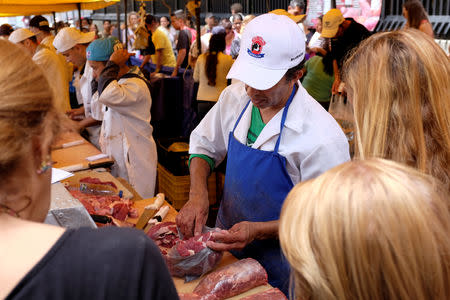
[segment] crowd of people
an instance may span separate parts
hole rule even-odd
[[[28,29],[2,25],[0,29],[0,176],[5,184],[0,196],[0,298],[13,299],[104,299],[179,299],[175,287],[157,247],[140,231],[128,229],[65,229],[43,224],[50,205],[51,144],[63,130],[86,130],[90,142],[115,160],[111,173],[127,180],[143,198],[152,198],[155,193],[157,154],[151,121],[151,79],[165,69],[171,70],[166,76],[181,76],[186,68],[193,68],[193,77],[199,84],[197,96],[200,121],[190,136],[189,150],[190,190],[188,200],[175,218],[179,231],[187,239],[202,232],[209,215],[207,177],[226,160],[225,186],[215,223],[220,230],[214,232],[207,246],[215,251],[229,251],[239,259],[250,257],[258,260],[267,271],[269,283],[293,299],[450,299],[450,59],[434,40],[431,26],[420,0],[408,0],[404,5],[405,28],[396,31],[373,33],[351,18],[344,18],[340,9],[331,9],[321,17],[314,31],[305,24],[305,1],[293,0],[286,9],[278,9],[258,16],[244,15],[240,3],[232,4],[230,18],[219,19],[208,13],[199,37],[184,11],[175,11],[167,17],[129,13],[126,40],[107,19],[101,31],[86,19],[81,20],[82,31],[72,27],[61,27],[53,37],[48,20],[41,16],[32,17]],[[353,112],[355,154],[350,157],[349,142],[338,122],[327,111],[331,94],[344,94]],[[144,27],[146,47],[137,49],[139,26]],[[142,63],[136,67],[129,63],[131,56],[140,56]],[[153,63],[153,73],[145,75],[141,70]],[[77,107],[69,98],[71,86],[74,90]],[[201,46],[200,54],[195,41],[199,38]]]

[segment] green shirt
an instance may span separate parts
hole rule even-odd
[[[322,57],[316,55],[308,60],[305,64],[305,66],[307,73],[302,82],[303,86],[312,97],[316,100],[320,102],[326,102],[330,101],[331,95],[331,91],[332,85],[334,81],[334,75],[332,76],[324,72],[324,66],[322,61]]]
[[[248,131],[247,138],[247,146],[251,147],[255,142],[258,136],[259,136],[265,125],[265,124],[262,119],[259,109],[253,105],[252,109],[251,122],[250,127]],[[190,166],[191,159],[195,157],[199,157],[203,159],[208,162],[209,166],[210,164],[211,171],[213,171],[215,166],[215,161],[210,157],[206,155],[200,154],[191,154],[189,160],[189,164]]]

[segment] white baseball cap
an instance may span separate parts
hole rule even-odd
[[[59,53],[64,52],[74,47],[75,45],[80,44],[88,43],[94,40],[95,36],[95,32],[84,33],[75,28],[71,27],[65,27],[59,31],[55,38],[53,42],[54,47],[56,48]]]
[[[268,13],[255,18],[247,24],[242,36],[239,55],[226,77],[240,80],[254,89],[263,90],[269,89],[279,82],[289,69],[296,66],[303,61],[305,54],[305,36],[297,24],[287,16]]]
[[[21,28],[12,32],[8,39],[11,42],[16,44],[21,42],[33,36],[35,36],[35,34],[28,29],[22,28]]]

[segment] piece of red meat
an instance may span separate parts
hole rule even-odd
[[[167,248],[171,248],[175,245],[179,238],[177,227],[174,222],[163,222],[153,226],[147,233],[148,236],[159,246],[162,251],[161,247]]]
[[[127,204],[125,203],[118,203],[116,204],[115,205],[114,203],[112,216],[117,219],[122,221],[126,221],[125,220],[128,215],[129,209]]]
[[[287,299],[283,292],[282,292],[277,288],[272,288],[265,291],[258,293],[250,295],[241,299],[242,300],[287,300]]]
[[[84,177],[86,178],[82,178],[78,181],[81,183],[89,183],[93,184],[108,185],[116,189],[117,189],[117,187],[114,182],[108,181],[104,182],[97,178],[89,177]]]
[[[267,274],[263,267],[255,260],[251,258],[245,258],[206,275],[200,282],[194,290],[193,293],[201,296],[201,300],[220,300],[235,296],[240,294],[255,287],[266,284],[268,281]]]

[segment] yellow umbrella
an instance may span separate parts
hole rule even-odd
[[[27,15],[49,14],[55,12],[59,12],[70,11],[79,9],[84,10],[97,10],[120,2],[120,0],[0,0],[0,17],[18,16]]]

